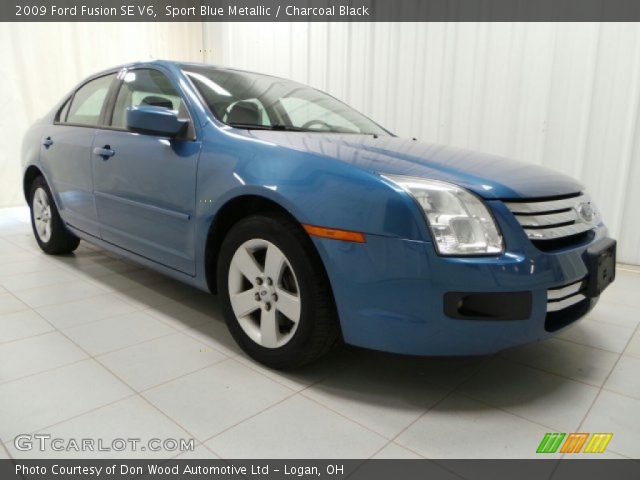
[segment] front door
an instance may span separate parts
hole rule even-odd
[[[92,155],[95,196],[102,239],[108,242],[169,267],[191,275],[195,274],[194,216],[197,163],[201,144],[194,137],[193,125],[183,99],[167,77],[159,71],[151,69],[138,69],[126,72],[116,97],[109,129],[98,130],[94,139]],[[126,131],[126,108],[146,104],[177,110],[181,116],[190,120],[190,128],[183,138],[175,139]]]

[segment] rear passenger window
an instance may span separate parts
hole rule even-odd
[[[100,115],[111,84],[117,74],[111,74],[90,81],[77,90],[71,102],[65,123],[93,126],[98,126],[100,119]]]

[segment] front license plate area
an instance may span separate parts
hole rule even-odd
[[[616,241],[611,239],[606,239],[590,247],[587,251],[587,257],[588,279],[586,293],[589,298],[597,297],[615,280],[616,258]]]

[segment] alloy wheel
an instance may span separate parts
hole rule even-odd
[[[36,229],[38,236],[43,243],[46,243],[50,241],[52,230],[52,222],[51,207],[48,194],[41,186],[34,191],[32,206],[32,212]]]
[[[232,258],[228,274],[229,295],[232,309],[242,329],[253,341],[265,348],[278,348],[287,344],[294,335],[299,325],[301,314],[301,298],[298,282],[292,266],[282,251],[271,242],[261,239],[251,239],[239,246]]]

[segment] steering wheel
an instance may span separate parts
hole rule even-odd
[[[317,119],[313,119],[303,124],[301,128],[307,130],[305,129],[310,129],[311,126],[316,124],[327,129],[327,130],[331,130],[331,125],[326,122],[322,120]]]

